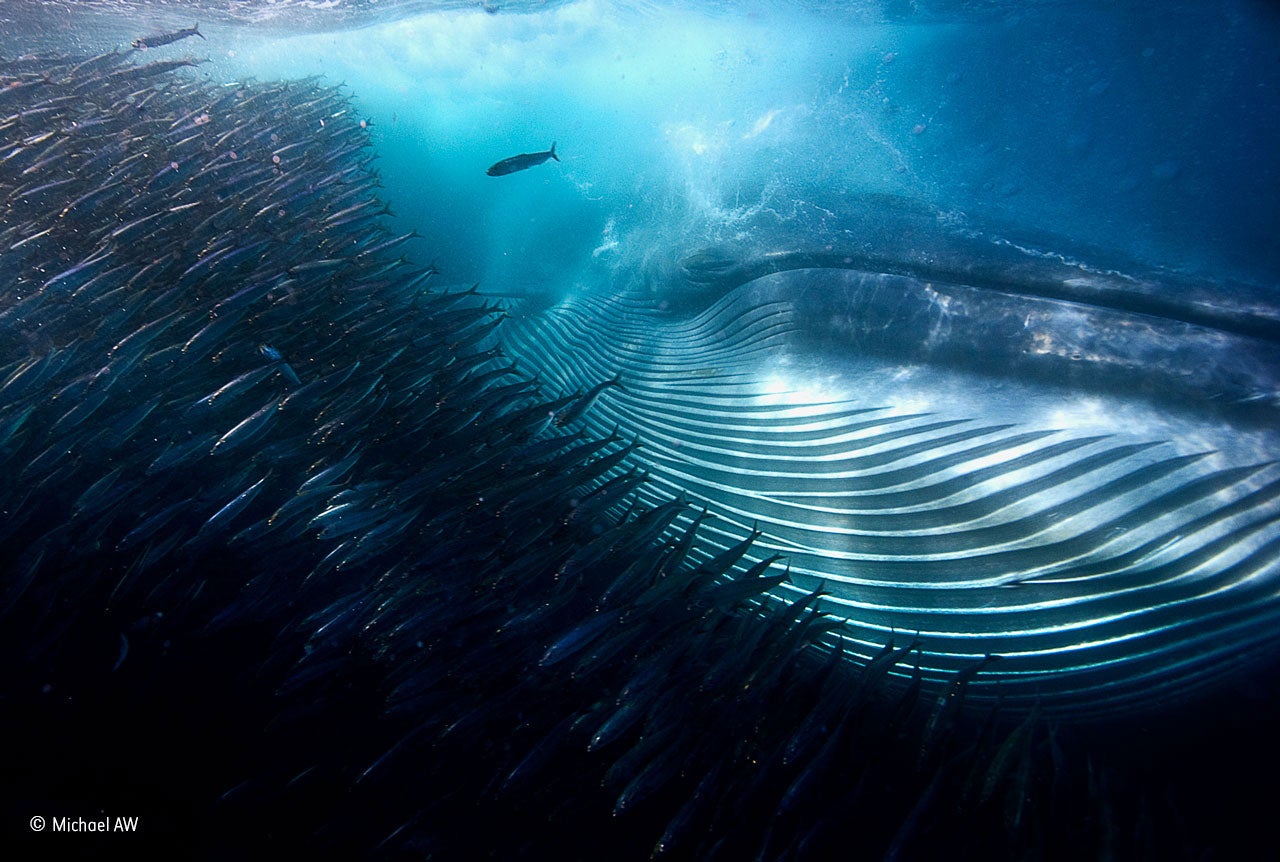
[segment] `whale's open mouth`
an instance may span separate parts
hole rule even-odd
[[[654,499],[681,492],[720,515],[709,527],[715,543],[727,547],[758,526],[758,555],[785,554],[793,577],[775,595],[786,600],[821,588],[824,610],[847,621],[841,633],[853,652],[869,657],[896,635],[918,635],[926,674],[940,678],[986,655],[1001,656],[980,675],[978,691],[1012,700],[1052,702],[1069,709],[1104,710],[1167,689],[1182,691],[1218,673],[1222,664],[1274,637],[1276,576],[1280,571],[1280,469],[1274,462],[1279,357],[1275,309],[1229,296],[1220,302],[1166,300],[1153,282],[991,244],[987,259],[916,255],[871,271],[857,252],[767,254],[737,261],[716,250],[687,256],[676,302],[662,295],[581,296],[517,317],[505,340],[519,360],[569,392],[620,374],[626,388],[603,392],[589,421],[598,432],[617,426],[643,443],[635,456],[652,474]]]

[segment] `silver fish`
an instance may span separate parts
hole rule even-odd
[[[499,176],[506,175],[531,168],[541,164],[550,159],[560,161],[555,151],[555,141],[548,151],[532,153],[521,154],[503,159],[489,167],[486,172],[488,176]]]
[[[184,28],[166,33],[153,34],[133,40],[131,46],[135,49],[148,49],[163,46],[193,36],[198,36],[202,39],[206,39],[199,29],[197,24],[189,28]]]

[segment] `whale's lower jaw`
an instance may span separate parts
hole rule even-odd
[[[785,271],[739,287],[696,315],[678,320],[648,300],[577,298],[508,323],[506,348],[553,385],[572,392],[620,374],[626,390],[607,389],[585,419],[596,432],[617,427],[642,441],[635,458],[650,472],[650,499],[682,495],[712,511],[706,552],[730,545],[759,525],[756,555],[784,554],[792,577],[774,596],[787,601],[821,588],[825,611],[844,620],[841,634],[850,652],[868,659],[886,643],[918,640],[922,675],[938,681],[986,656],[999,656],[978,675],[972,694],[1015,703],[1048,703],[1067,711],[1104,711],[1188,692],[1219,677],[1245,654],[1267,651],[1276,637],[1280,578],[1280,469],[1275,431],[1143,397],[1125,398],[1112,387],[1089,391],[1018,373],[1012,356],[993,369],[880,353],[862,354],[840,340],[841,323],[812,301],[813,280]],[[894,285],[864,278],[859,296]]]

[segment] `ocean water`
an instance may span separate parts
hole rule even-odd
[[[1277,767],[1275,665],[1280,635],[1280,11],[1259,0],[1158,5],[1044,2],[144,2],[0,2],[3,241],[0,245],[0,607],[9,708],[1,728],[22,753],[4,775],[5,832],[25,850],[101,854],[113,841],[145,855],[582,859],[1266,858],[1268,796],[1250,789]],[[54,818],[142,817],[138,835],[48,834]],[[490,165],[554,147],[557,158],[496,177]],[[198,24],[200,35],[130,52],[130,41]],[[38,125],[51,115],[78,164],[69,168]],[[348,207],[375,199],[387,215],[346,227]],[[134,68],[188,57],[196,66]]]
[[[722,236],[762,211],[784,220],[803,204],[838,210],[844,196],[884,194],[903,196],[987,224],[1009,225],[1158,265],[1209,273],[1232,272],[1274,284],[1278,222],[1274,46],[1277,22],[1267,4],[1244,2],[1211,7],[1197,3],[1119,10],[1108,4],[948,4],[893,16],[868,6],[571,3],[490,15],[476,7],[378,23],[348,31],[256,40],[237,30],[226,44],[210,24],[212,72],[219,76],[293,77],[318,73],[349,86],[372,121],[388,197],[404,221],[430,228],[439,239],[441,262],[456,278],[494,284],[597,283],[633,232],[657,229],[664,241]],[[541,172],[493,181],[483,169],[508,154],[546,149],[554,139],[563,162]]]

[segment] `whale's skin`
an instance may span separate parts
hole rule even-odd
[[[736,261],[721,249],[691,253],[661,278],[610,296],[577,294],[549,306],[531,304],[504,336],[511,351],[560,386],[573,390],[620,374],[626,389],[606,392],[592,421],[638,437],[638,454],[660,487],[679,489],[725,516],[710,527],[724,546],[755,528],[763,532],[758,551],[786,555],[793,577],[775,596],[790,601],[816,588],[824,589],[823,610],[846,621],[841,635],[853,652],[868,657],[903,632],[919,637],[928,679],[984,656],[998,656],[974,688],[1005,703],[1047,704],[1065,712],[1107,712],[1192,692],[1244,656],[1268,654],[1275,642],[1280,561],[1279,350],[1275,310],[1261,290],[1243,294],[1202,281],[1179,296],[1180,275],[1161,299],[1158,271],[1131,276],[972,236],[890,259],[884,250],[759,251]]]

